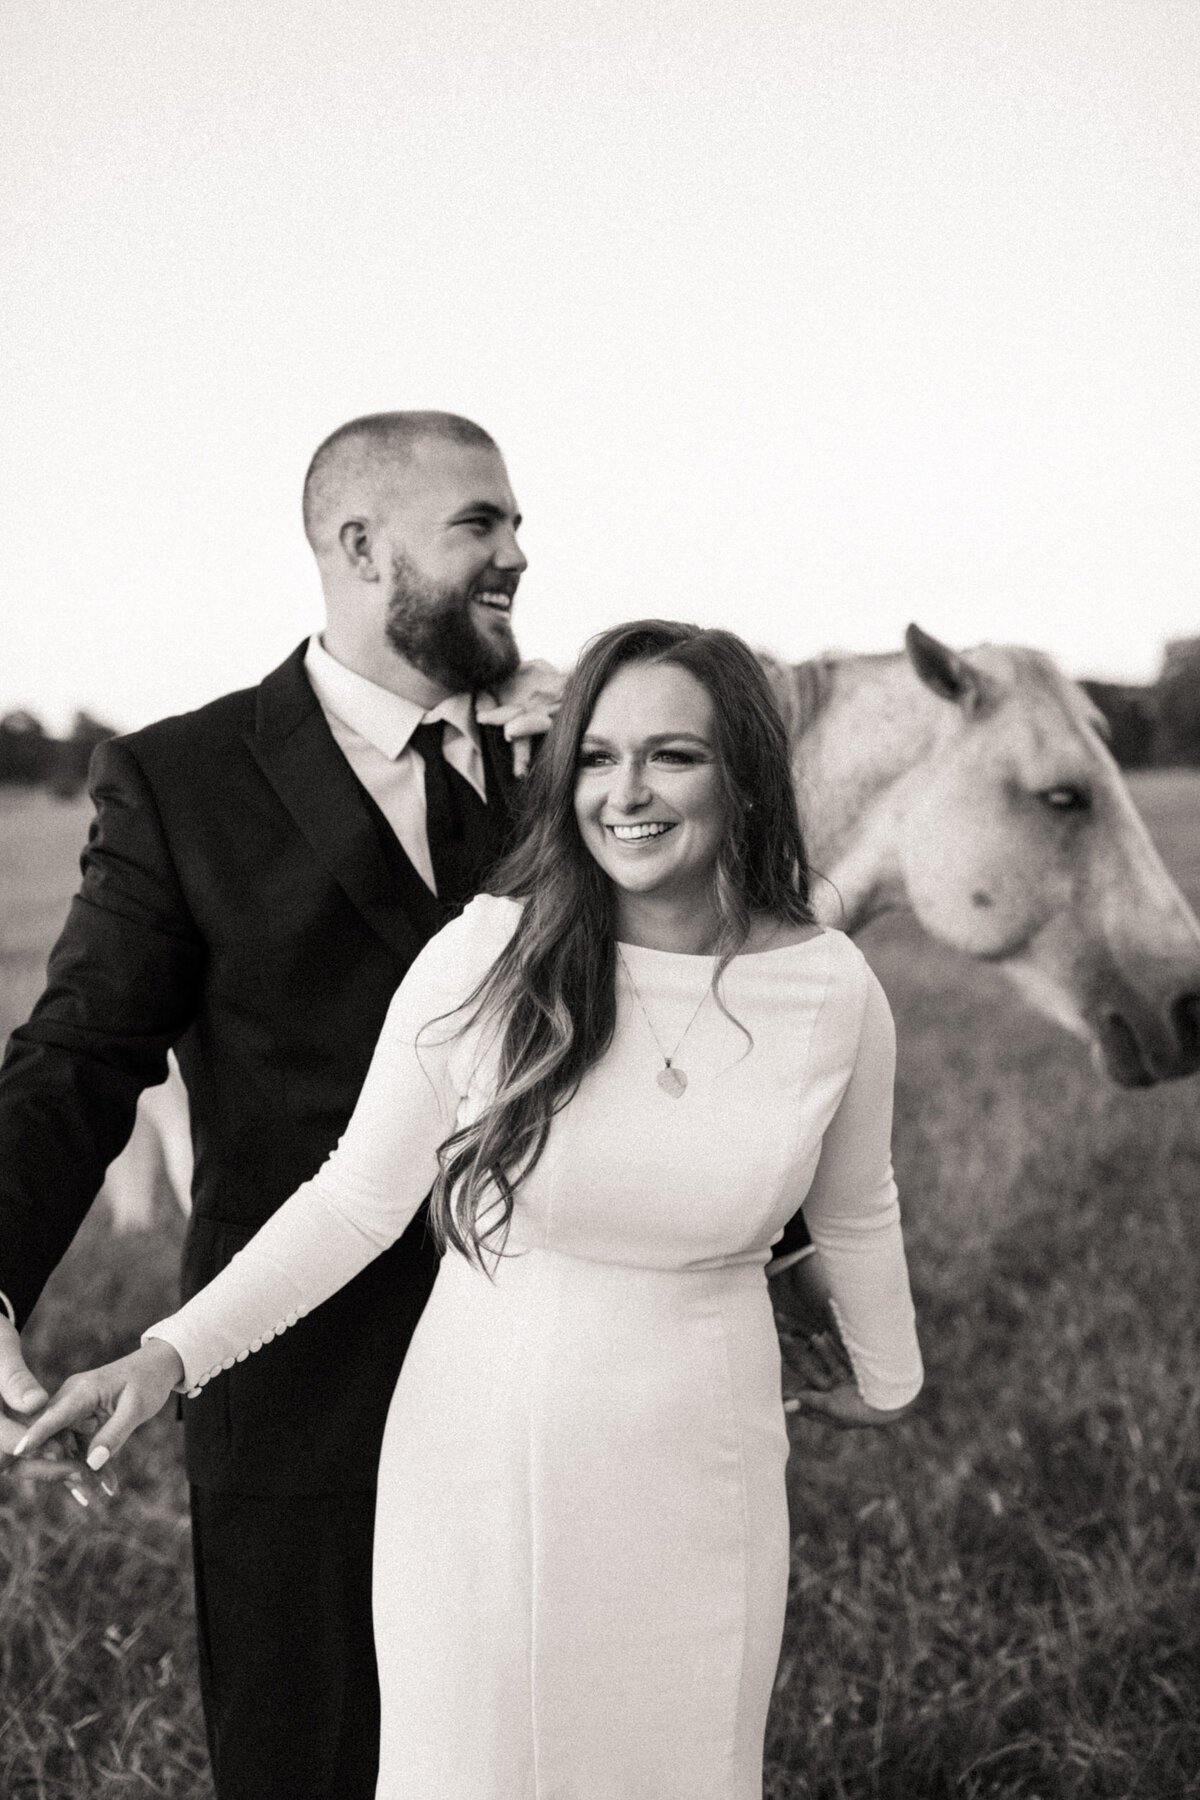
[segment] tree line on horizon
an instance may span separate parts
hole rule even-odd
[[[1165,647],[1161,668],[1154,683],[1137,685],[1083,680],[1081,685],[1105,715],[1110,728],[1113,753],[1121,768],[1200,766],[1200,636],[1171,640]]]
[[[76,711],[70,732],[64,739],[49,735],[39,717],[24,709],[16,709],[0,717],[0,785],[43,788],[64,799],[77,795],[86,783],[91,756],[97,745],[116,735],[116,728],[99,721],[84,710]]]
[[[1122,768],[1200,766],[1200,636],[1177,639],[1166,644],[1160,674],[1151,684],[1125,684],[1084,679],[1080,684],[1103,712],[1109,725],[1114,756]],[[116,734],[116,729],[82,710],[76,712],[70,733],[64,739],[51,736],[34,713],[19,708],[0,717],[0,785],[39,787],[65,798],[78,794],[85,785],[91,756],[96,746]]]

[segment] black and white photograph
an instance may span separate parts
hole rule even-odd
[[[0,1755],[1,1800],[1187,1800],[1200,1790],[1200,7],[1183,0],[452,0],[28,1],[0,12],[3,399],[0,437]]]

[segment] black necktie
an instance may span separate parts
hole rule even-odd
[[[439,900],[453,908],[473,896],[497,849],[488,808],[469,781],[446,761],[443,751],[444,721],[417,725],[409,742],[423,760],[427,840]]]

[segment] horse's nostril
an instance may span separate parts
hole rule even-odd
[[[1171,1020],[1182,1054],[1190,1061],[1200,1063],[1200,994],[1188,994],[1176,999],[1170,1009]]]

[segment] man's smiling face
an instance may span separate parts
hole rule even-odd
[[[497,450],[431,438],[419,443],[381,525],[389,552],[390,586],[385,631],[392,648],[448,691],[475,690],[503,681],[520,663],[511,625],[512,604],[526,561],[517,541],[520,517],[502,458]]]

